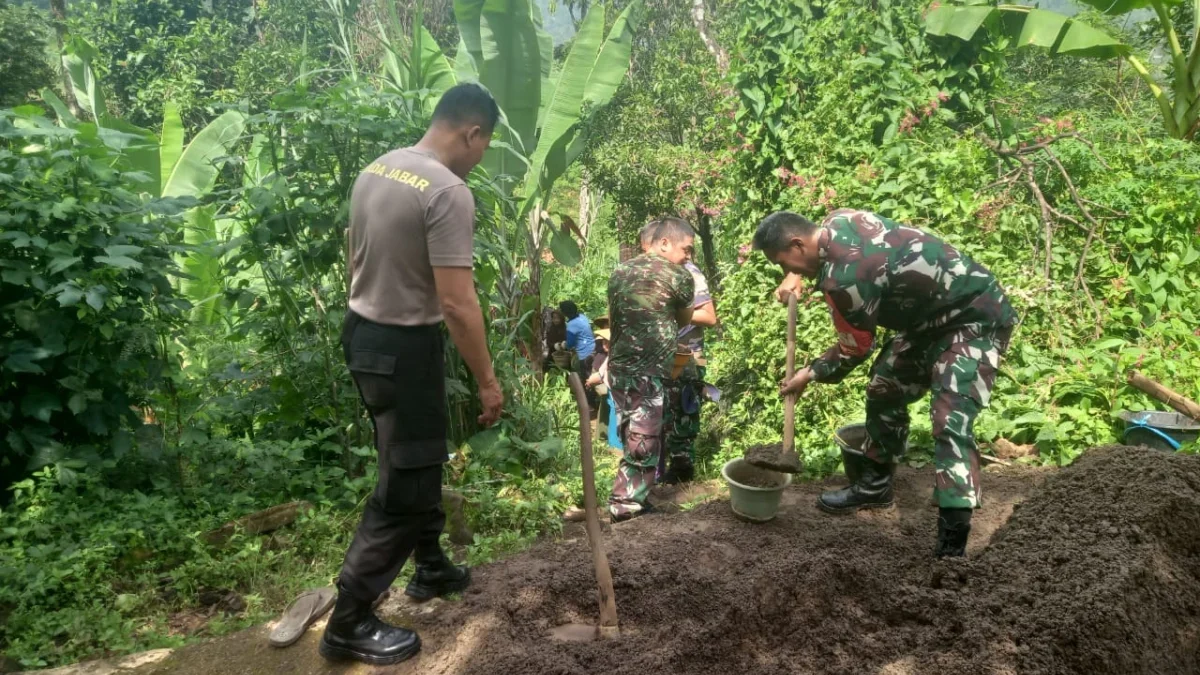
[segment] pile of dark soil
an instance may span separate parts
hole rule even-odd
[[[909,675],[931,673],[1021,674],[1200,674],[1200,458],[1115,446],[1090,451],[1073,466],[1059,471],[1013,468],[984,472],[985,507],[977,514],[967,561],[932,562],[937,510],[931,506],[931,470],[899,472],[896,510],[839,517],[822,514],[812,504],[823,485],[795,485],[786,491],[780,517],[764,526],[738,522],[721,501],[682,514],[646,516],[606,531],[624,636],[613,642],[572,643],[548,640],[550,630],[566,623],[594,623],[597,613],[595,586],[585,537],[543,544],[506,561],[477,570],[475,583],[464,599],[406,619],[420,629],[426,648],[416,660],[390,669],[353,670],[367,672],[515,675],[666,674],[727,675],[814,673]],[[324,664],[316,654],[317,630],[289,650],[273,651],[265,646],[265,627],[234,638],[182,650],[153,669],[158,672],[351,672]]]

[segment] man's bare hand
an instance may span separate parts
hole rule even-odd
[[[797,372],[790,381],[781,382],[780,394],[784,396],[794,396],[798,398],[803,395],[807,387],[811,382],[814,377],[810,368],[806,367]]]
[[[504,398],[501,388],[497,380],[493,379],[490,383],[481,385],[478,394],[484,411],[478,418],[478,423],[485,427],[489,427],[499,420],[502,413]]]
[[[599,373],[592,373],[585,382],[585,386],[589,388],[593,388],[601,383],[602,379]]]
[[[787,305],[789,300],[789,295],[794,295],[799,299],[802,285],[802,281],[800,275],[788,273],[785,277],[783,281],[775,292],[776,299],[782,304]]]

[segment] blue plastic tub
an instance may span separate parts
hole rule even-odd
[[[1127,424],[1123,434],[1123,441],[1129,445],[1141,445],[1167,451],[1176,451],[1185,444],[1190,443],[1200,438],[1200,423],[1179,413],[1156,411],[1142,411],[1138,412],[1122,411],[1117,416]]]

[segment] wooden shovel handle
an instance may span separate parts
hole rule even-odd
[[[797,316],[797,298],[795,293],[789,293],[788,310],[788,318],[786,364],[786,381],[790,382],[795,374],[795,343]],[[789,394],[785,399],[785,414],[783,438],[783,452],[788,453],[794,452],[794,436],[795,430],[794,419],[796,396]]]
[[[600,618],[598,633],[601,638],[614,637],[619,628],[612,577],[603,542],[597,511],[597,498],[595,485],[590,416],[584,386],[578,374],[573,372],[568,375],[569,384],[576,400],[580,418],[580,437],[581,463],[584,493],[584,506],[586,514],[586,530],[592,553],[595,575],[597,583]]]
[[[1177,411],[1200,422],[1200,405],[1176,392],[1146,377],[1135,370],[1130,370],[1127,375],[1129,384],[1170,406]]]

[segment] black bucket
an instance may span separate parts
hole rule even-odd
[[[1176,451],[1183,445],[1196,441],[1200,436],[1200,423],[1179,413],[1156,411],[1142,411],[1138,412],[1122,411],[1117,416],[1127,424],[1123,434],[1123,441],[1129,445],[1142,445],[1155,449],[1167,451]]]

